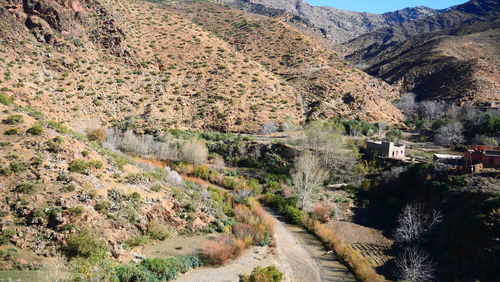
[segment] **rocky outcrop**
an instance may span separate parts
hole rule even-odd
[[[5,5],[0,6],[1,13],[12,17],[16,20],[11,22],[11,28],[16,28],[15,26],[20,24],[25,26],[28,30],[39,42],[43,42],[55,45],[61,44],[66,37],[77,38],[87,34],[96,43],[104,49],[115,55],[122,56],[130,56],[131,52],[124,46],[123,42],[125,38],[125,34],[121,28],[115,23],[114,16],[110,10],[101,3],[95,0],[86,1],[74,0],[8,0]],[[96,13],[97,17],[91,16]]]

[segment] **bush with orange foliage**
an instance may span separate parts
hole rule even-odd
[[[261,206],[255,199],[249,198],[247,202],[249,206],[239,204],[234,207],[235,219],[236,223],[232,227],[232,234],[227,234],[216,240],[209,240],[204,243],[202,250],[202,256],[207,263],[217,265],[223,264],[239,255],[244,249],[252,245],[258,245],[263,246],[269,244],[274,232],[274,227],[275,221]]]
[[[329,208],[324,205],[319,205],[316,205],[313,211],[314,216],[320,221],[324,223],[328,222],[330,218],[330,212]]]
[[[106,130],[103,128],[97,128],[99,129],[95,129],[89,132],[88,132],[87,136],[89,140],[98,142],[99,144],[103,144],[106,139],[107,135],[106,134]]]
[[[202,257],[205,262],[214,265],[222,265],[241,254],[245,247],[245,243],[241,240],[233,238],[232,236],[226,234],[221,237],[214,240],[209,240],[205,241],[202,247]]]

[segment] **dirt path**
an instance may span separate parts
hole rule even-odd
[[[230,264],[217,268],[203,268],[197,269],[179,277],[176,281],[186,282],[239,281],[239,275],[243,273],[250,273],[255,266],[263,266],[276,265],[285,275],[285,281],[356,281],[356,280],[345,266],[338,261],[332,254],[327,254],[321,243],[317,238],[300,227],[284,223],[278,215],[271,213],[276,219],[276,231],[275,236],[276,248],[272,249],[268,247],[255,247],[248,250],[241,256]]]

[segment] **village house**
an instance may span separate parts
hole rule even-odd
[[[488,168],[500,168],[500,147],[487,146],[481,145],[473,147],[468,147],[465,152],[464,156],[465,164],[466,168],[472,168],[477,165],[481,164],[481,167]]]
[[[377,152],[377,154],[383,157],[400,159],[404,159],[406,151],[405,150],[405,145],[403,144],[396,144],[392,142],[382,141],[368,141],[367,144],[367,148],[370,150]]]

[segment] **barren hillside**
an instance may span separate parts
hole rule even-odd
[[[331,118],[340,116],[350,118],[357,118],[368,121],[385,120],[395,124],[401,117],[399,111],[390,103],[400,95],[395,88],[378,79],[372,77],[341,60],[336,52],[321,42],[284,22],[266,17],[247,13],[224,7],[218,5],[185,3],[173,3],[165,7],[175,13],[179,13],[225,40],[235,49],[264,66],[272,73],[285,81],[297,90],[303,102],[307,119]]]

